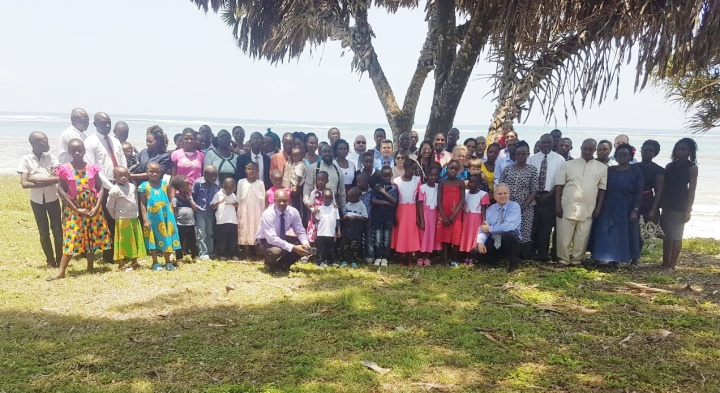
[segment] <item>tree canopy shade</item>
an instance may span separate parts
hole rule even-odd
[[[537,99],[549,115],[558,99],[569,93],[572,107],[577,96],[583,104],[601,103],[613,85],[617,86],[617,69],[622,62],[631,62],[631,48],[637,48],[635,89],[642,89],[653,70],[662,78],[702,69],[720,49],[720,0],[429,0],[423,5],[428,28],[412,79],[401,105],[383,71],[373,45],[374,34],[368,19],[368,9],[374,5],[392,13],[400,9],[421,7],[418,0],[191,0],[205,11],[220,12],[231,27],[239,48],[250,56],[276,63],[300,56],[305,51],[331,40],[336,40],[353,53],[352,68],[359,73],[367,73],[374,86],[394,135],[411,130],[420,93],[430,71],[435,72],[432,106],[425,136],[437,131],[447,132],[452,126],[456,111],[474,66],[484,49],[498,65],[494,80],[494,93],[499,103],[494,122],[513,121],[520,112]]]
[[[687,128],[696,133],[704,132],[716,127],[720,127],[720,53],[705,70],[695,72],[689,71],[681,75],[670,77],[657,82],[666,89],[668,98],[679,103],[688,111],[692,113],[686,124]]]

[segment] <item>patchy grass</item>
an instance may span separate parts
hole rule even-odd
[[[503,392],[551,390],[575,392],[648,391],[720,392],[720,327],[718,241],[689,239],[677,273],[658,271],[657,248],[644,255],[640,269],[603,272],[574,268],[557,272],[538,265],[526,266],[511,275],[499,269],[444,268],[409,269],[400,267],[319,270],[308,264],[296,266],[289,277],[274,278],[262,273],[260,264],[211,262],[181,265],[176,272],[119,272],[104,264],[93,274],[84,273],[82,260],[73,261],[68,279],[46,284],[46,274],[26,193],[13,177],[0,177],[0,258],[0,299],[0,391],[125,392],[416,392],[420,391]],[[673,293],[640,292],[624,285],[631,280]],[[392,371],[385,374],[375,373],[359,363],[366,359]],[[672,333],[662,339],[662,328]]]

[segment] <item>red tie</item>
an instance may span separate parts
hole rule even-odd
[[[109,135],[106,135],[105,138],[106,143],[107,143],[106,147],[111,158],[113,165],[113,167],[117,167],[118,163],[116,158],[114,154],[112,142],[111,141]]]
[[[441,163],[441,153],[436,153],[436,161],[437,163]]]

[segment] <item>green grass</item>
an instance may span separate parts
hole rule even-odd
[[[510,275],[499,269],[444,268],[409,269],[400,267],[319,270],[308,264],[295,266],[289,277],[276,278],[264,274],[259,264],[209,262],[182,265],[176,272],[119,272],[104,264],[93,274],[84,273],[84,260],[72,261],[68,279],[48,284],[42,279],[52,272],[45,270],[27,197],[15,177],[0,177],[0,274],[0,392],[60,391],[65,392],[382,392],[450,391],[457,392],[508,392],[553,390],[575,392],[642,391],[720,392],[720,296],[712,292],[720,288],[717,241],[695,239],[687,241],[677,273],[658,271],[657,247],[644,254],[641,268],[610,273],[574,268],[558,272],[531,264]],[[634,291],[623,284],[630,281],[673,291],[670,295]],[[359,363],[366,359],[392,371],[378,375]],[[673,332],[667,339],[654,342],[660,328]]]

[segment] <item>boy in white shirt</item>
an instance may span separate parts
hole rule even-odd
[[[339,267],[335,260],[335,239],[338,234],[340,216],[337,208],[334,204],[334,196],[332,190],[325,188],[322,194],[324,204],[319,207],[315,217],[317,221],[317,235],[315,243],[318,250],[319,266],[324,267],[331,265],[335,267]]]
[[[218,258],[222,260],[235,257],[235,252],[237,247],[238,235],[238,226],[237,213],[238,201],[234,191],[236,187],[235,181],[231,176],[223,181],[222,189],[215,194],[211,202],[211,209],[215,210],[216,223],[215,228],[215,253]]]
[[[358,187],[352,187],[347,194],[347,204],[342,208],[343,213],[342,228],[340,242],[341,255],[343,260],[341,266],[347,265],[347,261],[351,260],[351,267],[357,267],[357,262],[353,261],[360,258],[362,247],[362,239],[368,219],[368,213],[365,204],[359,200],[363,191]]]

